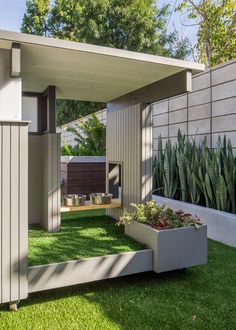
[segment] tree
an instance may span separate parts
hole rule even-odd
[[[50,10],[50,0],[26,0],[26,12],[23,17],[23,20],[21,28],[21,32],[26,33],[39,35],[43,36],[47,36],[49,32],[48,29],[48,17]]]
[[[68,130],[74,134],[75,138],[74,138],[77,143],[76,147],[72,147],[65,145],[62,149],[62,155],[93,156],[104,156],[106,153],[106,128],[104,124],[98,119],[94,112],[87,120],[78,125],[78,128],[68,128]]]
[[[57,123],[59,126],[64,124],[65,123],[78,119],[103,109],[107,107],[105,103],[91,102],[86,101],[68,100],[57,100]]]
[[[163,29],[165,22],[165,15],[167,6],[159,11],[153,0],[134,0],[130,1],[122,0],[85,0],[81,1],[69,0],[65,1],[61,0],[56,0],[51,12],[50,23],[53,30],[53,34],[60,38],[80,41],[100,45],[143,52],[156,53],[157,47],[158,35],[157,31]]]
[[[235,0],[214,0],[216,1],[208,0],[183,0],[177,9],[180,11],[185,11],[190,21],[199,26],[197,37],[197,42],[196,47],[198,60],[206,64],[210,67],[219,64],[236,57],[236,4]]]

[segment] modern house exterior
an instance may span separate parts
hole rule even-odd
[[[60,182],[59,178],[60,146],[60,134],[56,133],[56,99],[74,99],[107,103],[107,190],[109,190],[109,168],[116,164],[122,167],[122,208],[108,210],[108,214],[117,219],[131,202],[142,202],[151,198],[152,188],[152,118],[151,103],[190,91],[191,91],[191,74],[203,71],[205,67],[200,64],[121,50],[5,31],[0,31],[0,173],[0,284],[0,303],[11,302],[26,298],[31,290],[28,281],[27,248],[27,237],[28,223],[39,223],[45,230],[53,232],[60,230]],[[39,273],[35,273],[34,284],[39,280]]]

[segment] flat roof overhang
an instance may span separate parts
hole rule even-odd
[[[62,40],[57,39],[0,30],[0,48],[5,49],[11,49],[13,41],[21,44],[21,74],[24,92],[42,92],[47,86],[52,85],[56,86],[57,98],[101,102],[107,102],[180,72],[190,70],[194,74],[204,71],[205,66],[201,64],[135,52]]]

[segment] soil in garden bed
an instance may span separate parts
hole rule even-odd
[[[62,213],[62,223],[60,232],[54,233],[49,233],[42,230],[39,225],[30,225],[29,230],[29,245],[28,262],[30,266],[46,264],[93,257],[141,250],[145,248],[143,245],[133,240],[125,235],[123,226],[118,227],[113,219],[105,215],[105,210],[99,210],[90,211],[68,212]]]

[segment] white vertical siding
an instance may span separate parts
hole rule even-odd
[[[26,298],[28,294],[27,269],[28,211],[28,197],[27,193],[28,179],[28,128],[26,123],[20,122],[18,123],[0,122],[0,303],[8,302]]]

